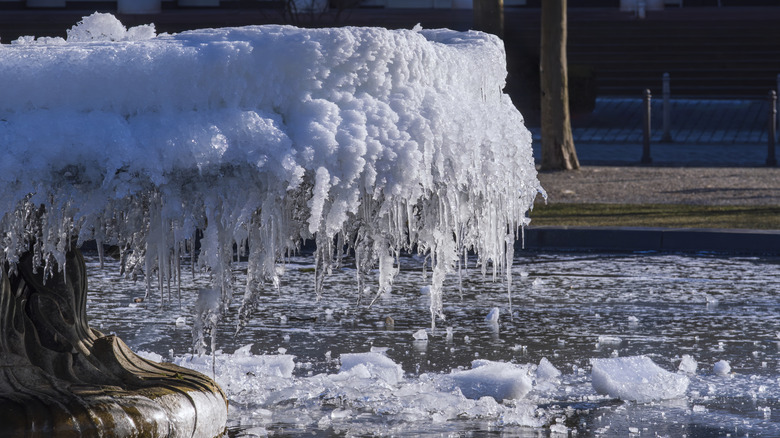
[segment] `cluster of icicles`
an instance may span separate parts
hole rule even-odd
[[[516,241],[525,222],[529,196],[505,196],[496,200],[470,190],[443,186],[417,200],[376,198],[364,193],[356,213],[351,215],[333,235],[321,229],[311,234],[309,223],[313,184],[305,178],[300,186],[281,197],[261,191],[249,172],[238,172],[231,177],[220,176],[211,181],[172,183],[119,199],[110,199],[93,193],[76,196],[72,186],[51,190],[43,196],[48,202],[35,202],[40,194],[28,197],[0,221],[2,229],[3,262],[13,265],[24,252],[32,251],[36,263],[49,276],[58,274],[57,269],[64,267],[65,252],[94,239],[102,259],[104,245],[115,245],[121,258],[121,274],[132,280],[144,279],[147,296],[157,294],[161,300],[181,293],[180,286],[182,259],[192,257],[193,274],[209,272],[215,289],[221,292],[221,311],[227,311],[238,288],[245,291],[238,322],[242,327],[253,313],[256,296],[278,287],[285,256],[295,253],[305,241],[316,241],[314,288],[318,300],[323,293],[323,277],[342,264],[344,255],[350,252],[355,261],[357,303],[368,304],[390,290],[398,267],[398,257],[403,252],[416,252],[427,256],[432,270],[430,290],[432,325],[442,314],[442,290],[445,276],[462,267],[468,251],[475,251],[479,256],[479,265],[484,273],[492,276],[509,275]],[[238,285],[232,272],[240,258],[247,261],[246,284]],[[366,278],[378,274],[378,289],[368,290]],[[107,202],[93,202],[96,197]],[[323,209],[331,208],[326,200]]]
[[[541,191],[531,153],[531,136],[508,96],[502,93],[506,74],[503,46],[498,38],[483,33],[442,30],[391,30],[375,28],[301,29],[282,25],[195,31],[174,35],[155,35],[152,28],[128,33],[113,15],[94,14],[75,27],[95,40],[25,39],[0,47],[0,171],[0,262],[13,264],[28,250],[49,277],[63,267],[66,250],[89,240],[119,248],[124,276],[145,279],[148,294],[156,288],[161,296],[178,285],[182,257],[192,257],[195,272],[209,272],[215,289],[221,293],[220,312],[228,311],[233,295],[245,288],[238,325],[246,324],[260,293],[278,285],[283,258],[308,241],[316,242],[315,294],[323,295],[323,277],[338,266],[348,250],[356,262],[356,291],[368,303],[391,290],[399,255],[406,250],[426,255],[432,268],[430,291],[431,324],[441,317],[444,277],[457,270],[468,251],[474,251],[485,274],[509,275],[514,246],[536,195]],[[233,273],[238,258],[247,260],[247,284],[237,286]],[[367,290],[367,275],[378,275],[378,288]]]

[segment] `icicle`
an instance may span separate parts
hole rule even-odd
[[[373,251],[377,256],[379,268],[379,283],[377,292],[368,307],[370,307],[383,295],[391,291],[394,279],[398,272],[398,268],[394,264],[396,260],[394,249],[390,247],[387,241],[383,240],[374,242]]]
[[[324,281],[325,276],[330,272],[331,268],[333,248],[332,247],[332,239],[327,236],[323,228],[317,233],[316,238],[315,265],[315,288],[316,298],[319,303],[322,296]]]
[[[187,243],[183,242],[180,242],[174,246],[175,250],[174,258],[175,260],[176,282],[177,291],[179,306],[180,310],[182,307],[181,284],[182,284],[181,271],[181,264],[182,252],[183,246]]]
[[[151,266],[149,254],[149,244],[147,241],[146,250],[146,256],[144,262],[144,276],[146,288],[145,289],[144,301],[147,301],[150,295],[151,287]]]
[[[462,264],[463,266],[463,261],[459,256],[458,258],[457,264],[458,274],[458,287],[459,295],[461,302],[463,299],[463,269]]]
[[[100,269],[104,269],[104,252],[103,243],[101,239],[97,238],[96,240],[95,238],[98,253]]]
[[[512,268],[514,257],[514,241],[515,239],[513,234],[510,233],[506,235],[505,242],[505,261],[504,263],[506,274],[507,291],[510,319],[513,318],[512,299]]]

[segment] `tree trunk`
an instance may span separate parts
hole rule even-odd
[[[496,35],[503,39],[504,33],[503,0],[473,0],[474,26],[475,29]]]
[[[580,168],[572,136],[569,106],[566,50],[567,30],[567,0],[544,0],[542,4],[541,12],[542,26],[540,61],[541,101],[542,155],[541,170],[570,170]]]

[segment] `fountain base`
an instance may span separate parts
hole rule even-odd
[[[147,360],[133,353],[121,339],[112,335],[106,336],[88,326],[86,315],[86,267],[80,252],[74,250],[67,253],[64,269],[44,280],[43,269],[35,269],[32,253],[25,253],[14,269],[4,266],[0,291],[0,430],[0,436],[58,436],[71,434],[75,436],[214,437],[224,433],[227,416],[227,401],[220,387],[211,379],[199,373],[170,364],[162,364]]]

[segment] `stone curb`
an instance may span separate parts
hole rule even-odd
[[[516,250],[521,252],[522,246],[527,250],[617,251],[622,252],[647,251],[670,252],[712,252],[734,254],[780,255],[780,230],[693,229],[646,228],[634,227],[608,228],[588,227],[540,227],[526,227],[524,234],[524,242],[518,242]]]

